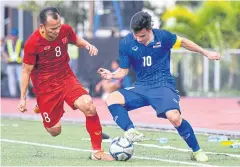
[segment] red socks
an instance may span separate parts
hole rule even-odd
[[[92,145],[92,149],[95,150],[101,150],[102,136],[102,126],[101,126],[99,118],[97,112],[95,115],[91,116],[86,116],[86,128],[90,136]]]

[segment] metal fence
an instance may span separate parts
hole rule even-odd
[[[240,96],[240,49],[229,49],[225,50],[222,54],[222,59],[219,61],[207,60],[209,59],[205,57],[198,53],[190,52],[184,49],[179,50],[172,50],[171,61],[171,69],[172,73],[176,78],[180,78],[182,80],[182,84],[185,91],[188,96],[197,96],[201,95],[206,96]]]

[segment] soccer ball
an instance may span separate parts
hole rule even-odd
[[[132,157],[133,153],[133,145],[127,138],[123,137],[118,137],[114,138],[110,144],[109,149],[109,151],[113,158],[118,161],[126,161],[128,160]]]

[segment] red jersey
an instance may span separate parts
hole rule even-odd
[[[70,59],[67,51],[67,47],[68,43],[75,44],[77,37],[75,33],[69,25],[63,24],[61,27],[59,35],[55,41],[49,41],[42,37],[38,29],[29,37],[25,44],[23,62],[26,64],[35,65],[33,70],[31,74],[31,78],[34,88],[35,93],[39,93],[50,92],[60,88],[64,86],[65,80],[73,75],[74,75],[70,68],[68,63]]]

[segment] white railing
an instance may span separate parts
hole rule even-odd
[[[218,94],[219,92],[226,93],[226,94],[233,91],[235,92],[235,95],[240,95],[240,49],[227,49],[223,52],[221,61],[216,61],[210,60],[204,56],[198,53],[193,52],[183,49],[178,50],[172,50],[171,61],[171,71],[174,76],[181,76],[182,82],[186,92],[191,96],[191,93],[196,94],[200,94],[204,93],[205,95]]]

